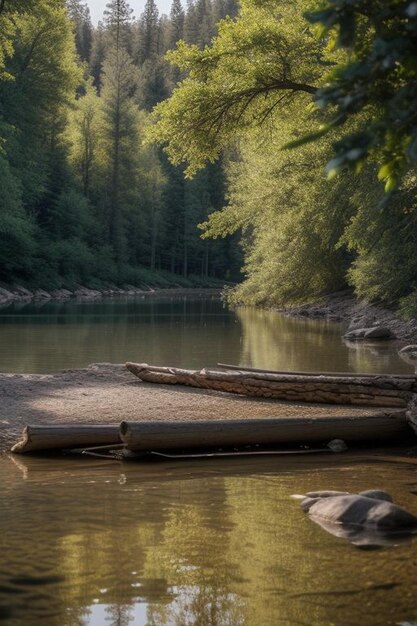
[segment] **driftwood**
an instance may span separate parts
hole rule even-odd
[[[176,421],[152,422],[122,422],[120,426],[120,437],[130,451],[150,451],[181,449],[214,448],[231,446],[236,447],[248,445],[302,444],[307,443],[327,442],[332,439],[342,439],[346,442],[396,440],[410,436],[410,431],[405,418],[405,411],[386,411],[370,416],[355,417],[349,416],[309,418],[284,418],[233,420]]]
[[[318,372],[294,371],[288,372],[288,371],[264,369],[220,363],[217,363],[217,366],[223,369],[244,372],[250,372],[274,374],[290,374],[295,375],[310,376],[312,375],[317,376],[340,377],[340,376],[354,378],[360,377],[361,378],[379,378],[382,374],[368,373],[346,372]],[[390,374],[390,378],[416,379],[416,374]]]
[[[416,378],[383,375],[374,377],[364,376],[353,377],[334,374],[330,375],[312,375],[285,373],[286,374],[250,371],[233,371],[223,372],[209,369],[189,370],[179,368],[150,366],[146,364],[126,363],[127,369],[142,380],[148,382],[168,384],[178,384],[257,397],[274,398],[297,402],[322,403],[390,407],[406,407],[417,387]]]
[[[80,424],[68,424],[26,426],[23,432],[21,440],[14,445],[11,451],[18,454],[22,454],[30,452],[76,448],[95,446],[105,446],[115,444],[120,444],[119,431],[119,424],[106,425],[88,424]]]

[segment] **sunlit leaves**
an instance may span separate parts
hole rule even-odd
[[[243,0],[238,20],[224,20],[219,27],[219,33],[210,46],[202,49],[182,43],[167,56],[189,75],[177,88],[169,100],[158,105],[154,114],[155,126],[150,132],[151,139],[164,144],[173,163],[188,162],[188,175],[219,157],[220,151],[247,130],[265,123],[272,114],[281,110],[296,98],[300,99],[300,106],[307,106],[326,67],[323,61],[323,46],[309,32],[302,14],[307,5],[305,0],[289,3],[277,0],[275,13],[271,14],[269,5],[261,6],[253,0]]]
[[[336,155],[328,169],[333,173],[346,167],[357,169],[358,161],[371,160],[383,163],[378,177],[385,182],[387,192],[396,187],[407,169],[417,163],[417,119],[416,115],[417,85],[417,3],[403,0],[357,0],[328,0],[320,10],[306,13],[309,22],[321,25],[323,37],[338,33],[338,46],[349,50],[350,56],[348,63],[329,76],[329,84],[317,92],[316,101],[319,106],[335,115],[345,115],[345,120],[362,113],[362,129],[359,137],[349,137],[335,146]],[[356,153],[358,158],[351,158]]]

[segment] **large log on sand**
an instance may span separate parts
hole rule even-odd
[[[57,450],[95,446],[115,445],[120,444],[119,431],[119,424],[102,425],[92,424],[88,424],[66,423],[57,425],[42,425],[26,426],[23,432],[21,440],[14,445],[11,451],[18,454],[24,454],[29,452],[33,452],[51,450]]]
[[[378,376],[359,376],[355,377],[335,374],[331,375],[278,373],[250,371],[220,371],[207,369],[191,370],[169,367],[158,367],[145,364],[126,363],[126,368],[143,381],[156,383],[184,385],[257,397],[274,398],[291,401],[302,402],[391,407],[406,407],[417,387],[416,378],[384,375]]]
[[[406,422],[405,411],[378,412],[373,416],[354,417],[350,416],[303,418],[285,418],[230,420],[225,420],[142,422],[122,422],[120,428],[120,437],[128,450],[139,452],[166,450],[187,450],[201,448],[238,447],[248,445],[304,444],[321,442],[326,443],[333,439],[342,439],[348,443],[367,441],[391,441],[409,437],[411,432]]]

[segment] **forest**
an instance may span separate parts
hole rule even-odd
[[[78,0],[1,0],[0,8],[0,279],[3,283],[50,289],[80,285],[98,288],[110,284],[166,286],[221,285],[240,276],[241,254],[235,240],[203,241],[197,225],[225,203],[225,176],[223,163],[214,164],[192,180],[185,181],[182,167],[173,166],[158,147],[145,144],[144,137],[152,106],[169,96],[181,76],[163,57],[181,39],[201,47],[213,38],[219,19],[236,14],[235,2],[228,0],[216,0],[190,4],[186,13],[179,0],[174,0],[170,16],[159,15],[155,0],[147,0],[142,16],[135,20],[127,0],[113,0],[107,4],[102,22],[93,28],[86,3]]]
[[[227,295],[232,303],[271,306],[306,301],[336,290],[351,288],[357,297],[399,308],[408,317],[417,313],[417,209],[416,205],[417,119],[417,2],[408,0],[327,0],[323,3],[312,0],[188,0],[186,7],[173,0],[170,16],[160,15],[154,0],[147,0],[143,14],[135,19],[126,0],[111,0],[98,27],[92,26],[86,4],[79,0],[1,0],[0,7],[0,182],[2,193],[0,220],[0,281],[47,286],[118,284],[153,281],[199,284],[216,279],[238,283]]]

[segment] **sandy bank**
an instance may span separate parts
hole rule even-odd
[[[137,420],[236,419],[285,416],[289,417],[339,415],[362,415],[375,412],[375,409],[318,404],[311,405],[273,400],[248,398],[220,392],[176,386],[143,383],[129,373],[123,365],[105,364],[92,364],[86,369],[68,370],[49,375],[33,374],[0,374],[0,449],[6,450],[20,433],[26,424],[69,422],[92,423],[96,422],[115,423],[125,420]]]

